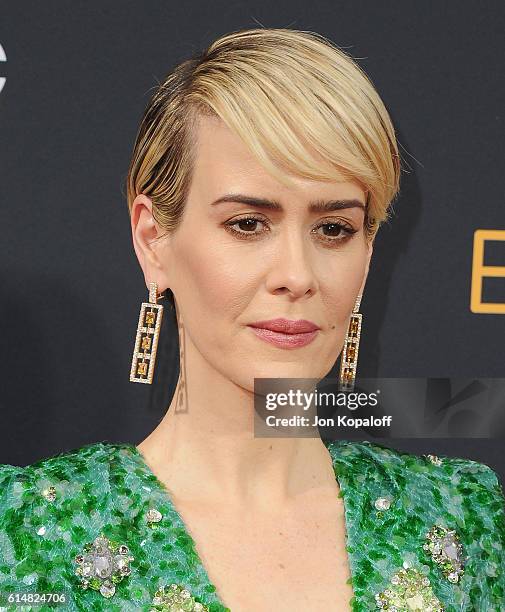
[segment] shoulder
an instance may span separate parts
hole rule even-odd
[[[5,464],[0,465],[0,591],[41,591],[50,585],[57,591],[65,591],[67,586],[64,578],[59,578],[54,582],[51,568],[55,569],[63,562],[65,549],[87,534],[89,527],[97,520],[99,508],[102,512],[108,506],[110,470],[114,445],[104,444],[99,442],[83,446],[42,459],[24,467]]]
[[[105,442],[95,442],[41,459],[24,467],[7,464],[0,464],[0,526],[13,517],[12,510],[16,510],[18,515],[22,511],[37,515],[37,505],[42,504],[49,510],[63,507],[66,511],[72,511],[87,498],[109,492],[110,479],[118,460],[121,456],[119,452],[124,445]]]
[[[388,447],[384,445],[368,441],[352,442],[343,442],[335,441],[336,447],[330,450],[334,459],[350,473],[367,471],[378,478],[383,477],[391,480],[401,489],[417,489],[426,490],[431,489],[437,501],[448,509],[463,509],[467,515],[473,515],[479,512],[483,515],[494,516],[497,528],[502,530],[505,513],[505,498],[503,485],[496,471],[485,463],[465,458],[442,455],[426,454],[420,455]]]
[[[63,492],[64,485],[86,480],[91,472],[99,473],[107,462],[110,454],[109,445],[101,443],[93,443],[45,458],[23,467],[6,464],[0,464],[0,516],[12,505],[18,508],[22,505],[31,506],[39,494],[43,498],[51,497],[54,493],[50,494],[47,490],[53,484],[56,489],[55,493]]]
[[[192,540],[165,490],[146,466],[132,444],[99,442],[59,454],[24,467],[0,465],[0,480],[5,486],[0,492],[0,610],[17,610],[15,604],[3,609],[2,595],[9,594],[17,601],[22,594],[49,593],[58,595],[65,604],[62,608],[71,612],[82,610],[109,610],[119,612],[136,612],[157,600],[159,587],[173,584],[190,586],[194,597],[199,601],[207,601],[209,611],[217,612],[225,609],[219,602],[215,590],[199,560]],[[25,610],[36,610],[39,606],[27,606]]]
[[[434,573],[433,578],[441,580],[438,587],[441,593],[459,605],[461,609],[498,610],[505,599],[505,499],[503,486],[497,473],[487,464],[469,459],[442,455],[419,455],[370,442],[346,442],[336,441],[330,450],[350,495],[359,500],[358,507],[367,508],[366,497],[372,501],[385,492],[392,500],[391,509],[383,514],[390,517],[390,534],[399,544],[399,550],[410,548],[431,567],[438,567],[429,556],[425,558],[422,550],[428,533],[446,534],[443,528],[437,532],[435,526],[443,526],[456,534],[466,556],[466,568],[463,579],[456,584],[439,572]]]
[[[477,484],[494,493],[503,499],[503,490],[501,482],[496,472],[487,464],[469,459],[444,455],[426,454],[420,455],[368,441],[347,441],[337,440],[329,443],[328,447],[333,458],[337,463],[350,469],[356,465],[367,466],[370,470],[373,466],[376,470],[386,470],[390,476],[402,477],[409,479],[418,479],[418,475],[429,478],[445,480],[456,486],[465,486],[469,483]]]
[[[63,452],[37,461],[24,467],[0,463],[0,528],[6,530],[19,524],[25,526],[33,519],[37,523],[37,518],[62,507],[69,512],[74,510],[78,502],[82,502],[85,493],[105,487],[108,477],[111,449],[110,445],[98,442]]]

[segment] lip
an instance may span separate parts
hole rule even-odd
[[[295,321],[281,318],[270,320],[258,321],[249,325],[254,333],[261,339],[280,348],[297,348],[307,345],[314,340],[320,328],[313,322],[301,319]]]
[[[274,332],[278,332],[286,334],[300,334],[315,331],[321,328],[314,323],[305,319],[291,320],[283,318],[275,318],[277,319],[259,321],[249,324],[252,328],[260,328],[269,330]]]

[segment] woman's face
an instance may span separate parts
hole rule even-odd
[[[339,200],[356,200],[364,206],[366,196],[362,188],[353,182],[328,183],[296,178],[296,187],[286,188],[269,174],[221,120],[204,117],[199,122],[197,153],[192,183],[181,224],[178,229],[155,247],[147,247],[143,239],[155,226],[149,213],[150,200],[138,195],[133,206],[143,208],[143,214],[132,214],[135,247],[147,281],[157,281],[161,292],[168,286],[175,295],[179,319],[185,330],[186,354],[196,350],[210,366],[241,387],[253,391],[254,378],[322,378],[329,372],[341,351],[355,298],[363,290],[372,251],[364,236],[364,209],[358,206],[334,210],[310,210],[310,204]],[[276,333],[255,331],[250,324],[278,318],[311,321],[319,327],[309,343],[275,343]],[[249,203],[239,202],[239,198],[252,198]],[[265,337],[274,337],[274,343],[266,341]],[[311,337],[304,333],[305,342]],[[275,209],[267,201],[276,203]]]

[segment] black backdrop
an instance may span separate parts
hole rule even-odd
[[[407,168],[393,221],[379,231],[361,311],[364,315],[359,367],[361,376],[505,377],[505,277],[484,279],[482,300],[499,304],[495,313],[471,312],[473,233],[478,229],[505,230],[503,139],[504,135],[505,3],[497,1],[393,2],[321,0],[298,2],[291,0],[239,2],[97,1],[43,1],[0,3],[0,91],[1,317],[1,462],[25,465],[37,459],[96,440],[139,442],[156,426],[172,396],[178,373],[176,329],[171,318],[165,317],[153,386],[130,383],[128,378],[139,307],[148,294],[133,250],[123,184],[138,122],[154,86],[179,62],[227,31],[253,27],[288,27],[321,32],[354,56],[371,77],[391,113]],[[394,440],[387,444],[414,452],[437,452],[485,461],[505,478],[504,439],[440,440]],[[486,264],[505,267],[505,241],[487,241]]]

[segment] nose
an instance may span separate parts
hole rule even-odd
[[[272,293],[289,293],[294,297],[298,298],[307,294],[312,295],[317,291],[317,283],[309,253],[310,245],[305,244],[302,238],[293,233],[287,232],[278,239],[275,250],[272,256],[267,282],[267,290]]]

